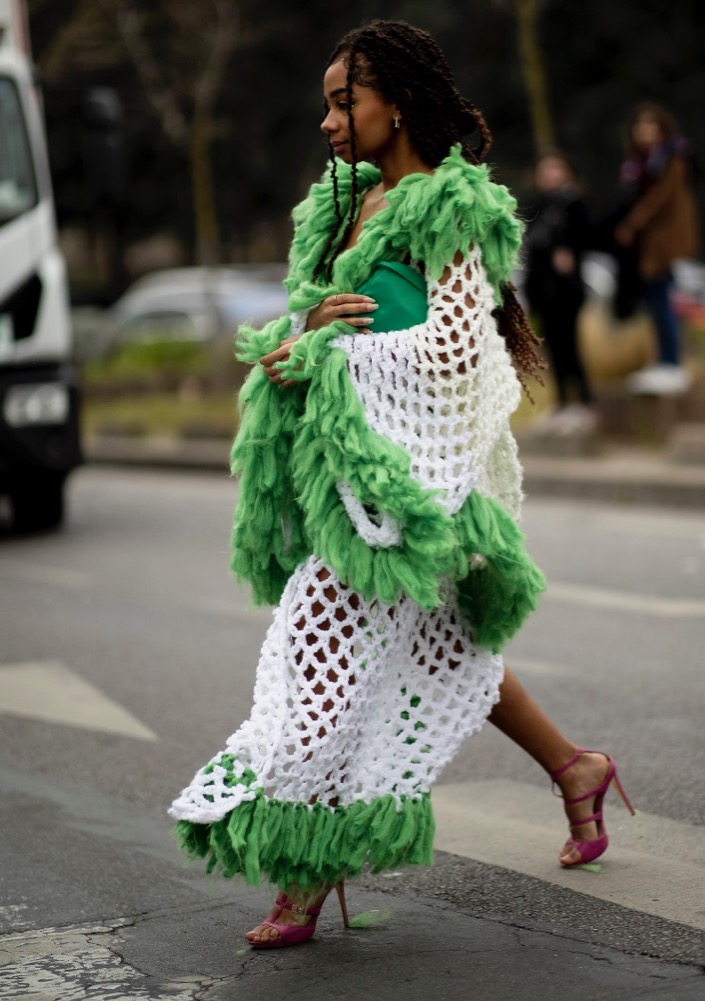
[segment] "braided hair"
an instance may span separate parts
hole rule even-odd
[[[455,145],[460,144],[464,158],[473,164],[480,164],[492,146],[492,135],[483,114],[458,91],[447,62],[439,46],[427,31],[400,21],[374,19],[345,34],[335,47],[328,61],[327,67],[342,59],[347,70],[346,83],[347,112],[352,160],[350,209],[341,234],[337,236],[344,222],[339,197],[336,157],[329,141],[329,151],[337,225],[330,235],[317,263],[314,275],[330,283],[334,261],[348,242],[356,222],[360,199],[352,89],[354,84],[374,88],[390,103],[396,104],[407,128],[411,142],[422,159],[432,167],[437,167]],[[512,285],[508,283],[502,287],[502,305],[495,310],[499,334],[504,337],[522,384],[530,397],[526,379],[533,377],[542,382],[540,374],[545,365],[537,351],[540,341],[529,324]]]

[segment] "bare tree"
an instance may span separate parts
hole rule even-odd
[[[211,159],[211,143],[217,129],[215,116],[217,100],[223,86],[230,61],[241,39],[239,0],[202,0],[199,4],[188,0],[163,0],[161,20],[168,30],[169,59],[160,61],[147,30],[150,16],[143,6],[129,0],[99,0],[101,6],[114,23],[132,63],[147,100],[159,121],[164,135],[177,147],[185,151],[190,162],[196,243],[196,259],[203,264],[214,264],[220,257],[220,242]]]
[[[546,0],[492,0],[497,6],[510,10],[516,17],[522,72],[529,103],[535,148],[537,153],[555,143],[555,134],[548,96],[548,90],[543,57],[538,39],[537,24],[541,9],[545,6]]]
[[[34,52],[43,80],[53,83],[59,83],[76,70],[104,71],[113,68],[124,60],[124,51],[119,39],[112,30],[101,7],[92,0],[77,0],[72,5],[67,4],[56,30],[51,33],[40,52],[35,48]],[[52,0],[29,0],[30,17],[46,17]]]

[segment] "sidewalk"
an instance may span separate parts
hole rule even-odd
[[[183,864],[165,815],[65,781],[57,781],[7,759],[0,759],[0,794],[6,807],[0,816],[3,851],[3,907],[0,911],[0,999],[12,1001],[27,997],[40,1001],[151,999],[155,1001],[271,1001],[274,997],[361,1001],[562,1001],[573,997],[588,1001],[701,1001],[704,987],[702,933],[505,870],[438,853],[436,867],[363,879],[348,889],[350,913],[376,919],[372,926],[343,929],[333,899],[327,903],[315,940],[298,948],[252,952],[241,933],[258,922],[272,897],[268,890],[247,888],[242,882],[205,877],[200,866]]]
[[[665,449],[651,450],[601,443],[599,454],[579,457],[534,455],[520,441],[520,456],[525,470],[524,489],[528,496],[570,497],[586,500],[671,506],[705,510],[705,463],[681,464],[670,462]],[[230,443],[226,440],[112,436],[89,436],[83,441],[87,462],[118,465],[227,472]]]

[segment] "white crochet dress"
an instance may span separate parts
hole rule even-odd
[[[172,818],[210,825],[257,796],[290,804],[318,804],[332,809],[392,796],[398,804],[424,796],[463,740],[481,727],[496,700],[503,673],[502,657],[477,647],[460,621],[452,587],[448,587],[444,606],[427,612],[406,597],[391,607],[353,593],[314,555],[295,570],[275,611],[260,655],[251,716],[172,804]],[[409,451],[412,473],[425,487],[437,489],[448,514],[457,512],[473,488],[499,501],[516,520],[519,514],[521,473],[508,421],[519,400],[519,386],[504,344],[495,329],[493,296],[477,249],[448,269],[442,281],[429,283],[428,321],[404,331],[339,337],[333,344],[348,353],[350,375],[372,428]],[[363,507],[344,481],[337,487],[357,532],[372,546],[394,547],[404,527]]]

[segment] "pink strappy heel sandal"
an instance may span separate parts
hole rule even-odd
[[[601,784],[588,792],[573,799],[567,799],[561,795],[566,807],[591,799],[594,799],[594,813],[569,825],[571,835],[564,848],[573,848],[580,854],[580,860],[575,862],[559,862],[564,868],[593,862],[605,852],[608,846],[608,834],[604,823],[602,807],[605,795],[610,785],[613,786],[632,815],[636,813],[619,779],[615,762],[610,756],[604,755],[609,763],[606,777]],[[573,838],[571,831],[593,821],[597,824],[598,838],[587,841],[578,841]],[[563,766],[549,774],[553,784],[584,753],[601,753],[582,748],[578,748],[573,756]]]
[[[300,905],[290,900],[286,893],[280,892],[276,899],[275,906],[279,908],[273,921],[265,920],[259,924],[275,929],[280,937],[266,941],[253,941],[247,940],[253,949],[280,948],[302,944],[313,938],[325,898],[319,904],[305,909]],[[285,909],[297,914],[303,914],[311,918],[306,925],[290,924],[279,924],[275,921]],[[350,927],[343,882],[342,881],[335,885],[345,927]]]

